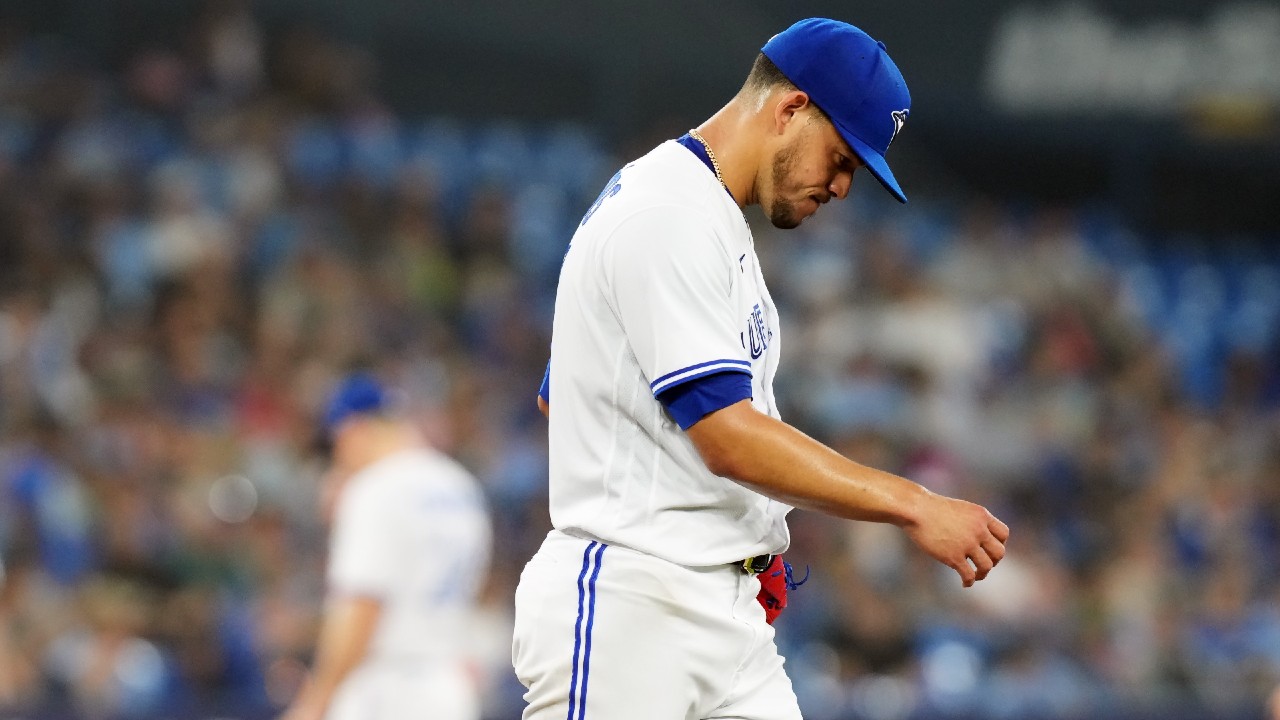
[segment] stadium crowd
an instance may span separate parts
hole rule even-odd
[[[376,62],[365,52],[300,29],[270,39],[245,11],[209,12],[172,46],[145,45],[108,72],[66,42],[8,27],[0,34],[0,713],[39,718],[271,717],[302,682],[323,594],[322,455],[315,438],[321,399],[334,378],[358,362],[393,380],[428,436],[483,479],[499,536],[474,645],[493,720],[518,717],[521,691],[509,669],[510,598],[521,567],[547,530],[545,425],[533,402],[546,358],[558,261],[578,219],[617,165],[642,147],[613,148],[583,125],[404,117],[376,95]],[[1007,558],[988,580],[967,591],[893,529],[794,512],[791,561],[812,571],[777,626],[802,705],[809,719],[1255,717],[1280,679],[1280,238],[1142,237],[1102,210],[1014,205],[985,197],[919,198],[904,209],[860,191],[786,234],[752,222],[773,295],[784,312],[784,364],[778,380],[785,418],[856,459],[989,506],[1014,529]]]

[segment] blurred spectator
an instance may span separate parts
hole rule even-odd
[[[49,644],[43,662],[55,697],[65,698],[84,717],[147,717],[161,711],[168,667],[160,649],[144,636],[151,618],[155,616],[154,599],[133,582],[121,577],[97,576],[79,587],[77,621]]]

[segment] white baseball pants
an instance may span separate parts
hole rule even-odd
[[[797,701],[774,642],[774,632],[756,598],[760,585],[755,577],[732,565],[703,568],[685,567],[621,547],[576,538],[553,530],[523,571],[515,596],[513,663],[517,676],[527,689],[524,720],[800,720]]]

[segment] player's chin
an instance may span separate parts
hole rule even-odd
[[[817,211],[819,203],[811,198],[807,198],[800,203],[781,201],[774,203],[769,214],[771,224],[780,229],[792,229],[797,227],[806,219]]]

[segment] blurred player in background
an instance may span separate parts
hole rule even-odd
[[[465,655],[470,615],[491,555],[491,526],[479,487],[471,475],[456,462],[426,446],[413,424],[396,416],[387,390],[369,374],[352,374],[339,384],[328,403],[323,424],[332,447],[332,528],[327,571],[328,595],[311,676],[284,717],[288,720],[388,720],[413,717],[441,720],[475,720],[481,713],[475,674]]]
[[[904,80],[882,45],[846,23],[814,18],[797,23],[766,43],[740,93],[703,125],[621,169],[585,214],[565,256],[557,293],[550,364],[538,403],[549,414],[550,510],[554,528],[524,570],[517,592],[513,664],[527,691],[525,720],[692,720],[704,718],[795,720],[801,714],[767,620],[785,603],[786,571],[777,558],[790,544],[785,516],[794,505],[850,519],[895,523],[926,553],[957,571],[966,587],[985,577],[1004,555],[1008,528],[982,506],[932,493],[907,479],[854,463],[780,421],[772,386],[779,359],[779,316],[766,288],[742,208],[758,203],[775,227],[794,228],[828,201],[847,197],[855,172],[864,167],[901,202],[907,201],[883,156],[908,116],[911,101]],[[762,583],[777,594],[759,599]]]

